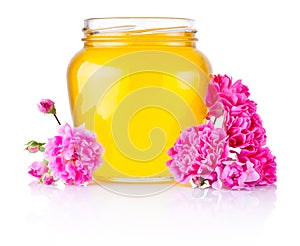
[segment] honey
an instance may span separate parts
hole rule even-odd
[[[102,166],[97,169],[93,176],[96,181],[104,180],[124,182],[155,182],[172,180],[172,176],[166,166],[166,162],[169,158],[167,154],[168,149],[172,146],[182,130],[190,126],[203,123],[207,110],[203,101],[211,70],[208,59],[194,47],[196,41],[193,20],[176,18],[144,18],[109,18],[89,19],[85,21],[85,27],[84,48],[76,54],[69,64],[68,73],[68,85],[70,104],[75,127],[84,123],[87,129],[94,131],[105,150]]]

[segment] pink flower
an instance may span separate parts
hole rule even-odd
[[[28,173],[35,177],[40,178],[46,173],[47,173],[49,169],[48,168],[46,164],[45,163],[36,161],[37,162],[34,162],[30,165]]]
[[[211,80],[211,82],[214,86],[218,95],[220,98],[225,110],[231,109],[234,106],[239,107],[237,106],[243,105],[248,98],[250,94],[247,86],[243,85],[241,81],[242,80],[239,80],[234,83],[232,82],[232,78],[226,75],[222,76],[223,75],[214,75]]]
[[[218,189],[234,189],[232,190],[241,189],[247,189],[252,186],[251,184],[259,179],[259,175],[253,167],[252,163],[248,161],[245,163],[240,162],[236,161],[223,161],[222,164],[218,165],[216,168],[217,177],[218,179],[212,185],[213,188]]]
[[[262,121],[260,117],[257,113],[253,113],[251,116],[251,124],[248,130],[252,132],[254,137],[253,138],[251,142],[250,142],[253,147],[263,146],[266,145],[266,140],[267,136],[266,135],[266,131],[264,127],[263,126]]]
[[[40,112],[50,114],[50,113],[55,114],[56,112],[55,108],[54,103],[52,100],[48,99],[42,99],[38,105],[38,108]]]
[[[48,185],[50,185],[54,183],[54,179],[52,175],[48,173],[46,173],[42,176],[41,181],[42,183]]]
[[[234,148],[238,147],[243,148],[247,148],[250,146],[256,147],[261,146],[266,144],[266,132],[263,126],[262,127],[262,122],[258,114],[255,113],[248,115],[244,112],[241,114],[233,117],[230,113],[226,112],[225,115],[224,127],[229,137],[229,145]]]
[[[95,133],[85,129],[83,125],[73,128],[66,124],[63,126],[59,126],[58,131],[58,135],[53,138],[51,138],[45,146],[45,151],[44,156],[49,162],[49,167],[52,171],[52,174],[55,180],[61,179],[65,184],[84,184],[92,180],[92,172],[96,170],[100,165],[102,161],[101,156],[104,151],[103,147],[97,142]]]
[[[173,158],[166,163],[177,182],[185,183],[190,180],[193,186],[203,186],[211,185],[218,189],[247,189],[253,186],[271,184],[276,181],[276,168],[275,157],[271,155],[270,151],[267,147],[263,147],[266,143],[266,132],[262,124],[262,120],[256,112],[257,106],[255,102],[249,99],[250,94],[247,86],[243,85],[241,80],[233,82],[231,78],[226,75],[217,75],[212,77],[211,82],[208,86],[205,98],[206,105],[209,110],[207,118],[215,117],[214,122],[219,123],[218,118],[222,120],[222,128],[215,128],[211,122],[198,126],[189,128],[182,132],[176,142],[173,148],[169,149],[168,154]]]
[[[210,100],[206,100],[210,111],[212,111],[211,115],[218,117],[214,112],[215,112],[216,103],[211,106],[211,101],[217,101],[217,105],[221,103],[224,109],[224,118],[223,127],[228,134],[230,147],[236,148],[238,147],[243,148],[251,146],[256,147],[266,144],[266,132],[262,125],[262,122],[259,116],[256,112],[256,103],[248,98],[250,94],[247,86],[242,84],[241,79],[233,83],[231,78],[226,75],[217,75],[212,78],[211,82],[215,89],[217,95],[211,96],[212,89],[208,88],[207,93]],[[214,97],[214,100],[210,99]],[[217,107],[221,109],[221,106]]]
[[[239,155],[238,153],[238,160],[242,162],[250,161],[254,164],[254,168],[258,173],[261,177],[253,184],[257,185],[266,185],[275,183],[277,179],[276,174],[276,163],[275,161],[276,157],[272,155],[271,150],[267,147],[261,147],[250,150],[244,149],[243,149]]]
[[[212,179],[215,167],[227,157],[228,153],[228,146],[226,133],[223,129],[219,128],[214,129],[212,122],[207,123],[209,124],[204,124],[194,127],[187,128],[181,133],[174,146],[169,149],[168,153],[172,159],[167,162],[167,164],[176,181],[183,183],[187,183],[191,179],[203,178],[206,179]]]

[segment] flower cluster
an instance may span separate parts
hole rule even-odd
[[[207,123],[185,129],[175,143],[173,147],[169,149],[168,154],[172,159],[167,162],[167,164],[176,181],[183,183],[191,182],[194,187],[203,187],[205,183],[217,189],[248,189],[256,185],[267,185],[276,182],[276,169],[275,156],[272,155],[270,149],[266,146],[266,131],[263,127],[261,117],[256,113],[257,106],[255,102],[249,99],[250,94],[248,88],[239,80],[233,83],[232,79],[226,75],[216,75],[211,78],[211,82],[208,86],[205,101],[208,108]],[[221,120],[221,127],[214,126],[213,122],[217,122]]]
[[[92,132],[88,130],[82,125],[81,126],[72,128],[69,124],[61,125],[57,117],[54,102],[48,99],[43,99],[38,105],[38,109],[42,112],[48,114],[53,114],[59,125],[58,128],[58,134],[52,138],[49,138],[47,143],[40,143],[36,141],[29,141],[27,144],[25,149],[31,153],[43,152],[44,158],[43,162],[36,161],[30,165],[28,173],[37,178],[43,183],[49,185],[59,180],[66,184],[84,185],[92,180],[92,173],[99,167],[102,162],[101,156],[104,151],[102,145],[97,142],[96,135]]]

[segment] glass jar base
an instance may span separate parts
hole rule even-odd
[[[164,182],[162,183],[171,182],[175,182],[173,177],[172,176],[166,177],[106,177],[96,176],[98,177],[93,177],[93,179],[95,183],[102,182],[106,182],[125,183],[159,183]]]
[[[133,177],[125,177],[121,178],[117,177],[110,177],[112,178],[97,176],[97,180],[94,176],[94,183],[100,186],[104,189],[115,194],[128,197],[144,197],[156,195],[161,193],[167,191],[176,185],[177,183],[171,176],[159,177],[143,177],[139,178]]]

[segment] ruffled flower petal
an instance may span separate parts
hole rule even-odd
[[[49,162],[49,166],[53,173],[51,173],[56,180],[61,180],[67,184],[72,184],[81,185],[92,180],[92,173],[99,167],[102,162],[101,156],[104,152],[102,145],[97,142],[96,135],[92,132],[85,129],[83,125],[72,128],[70,125],[66,124],[58,127],[58,133],[59,135],[49,139],[48,142],[45,146],[45,151],[44,156]]]

